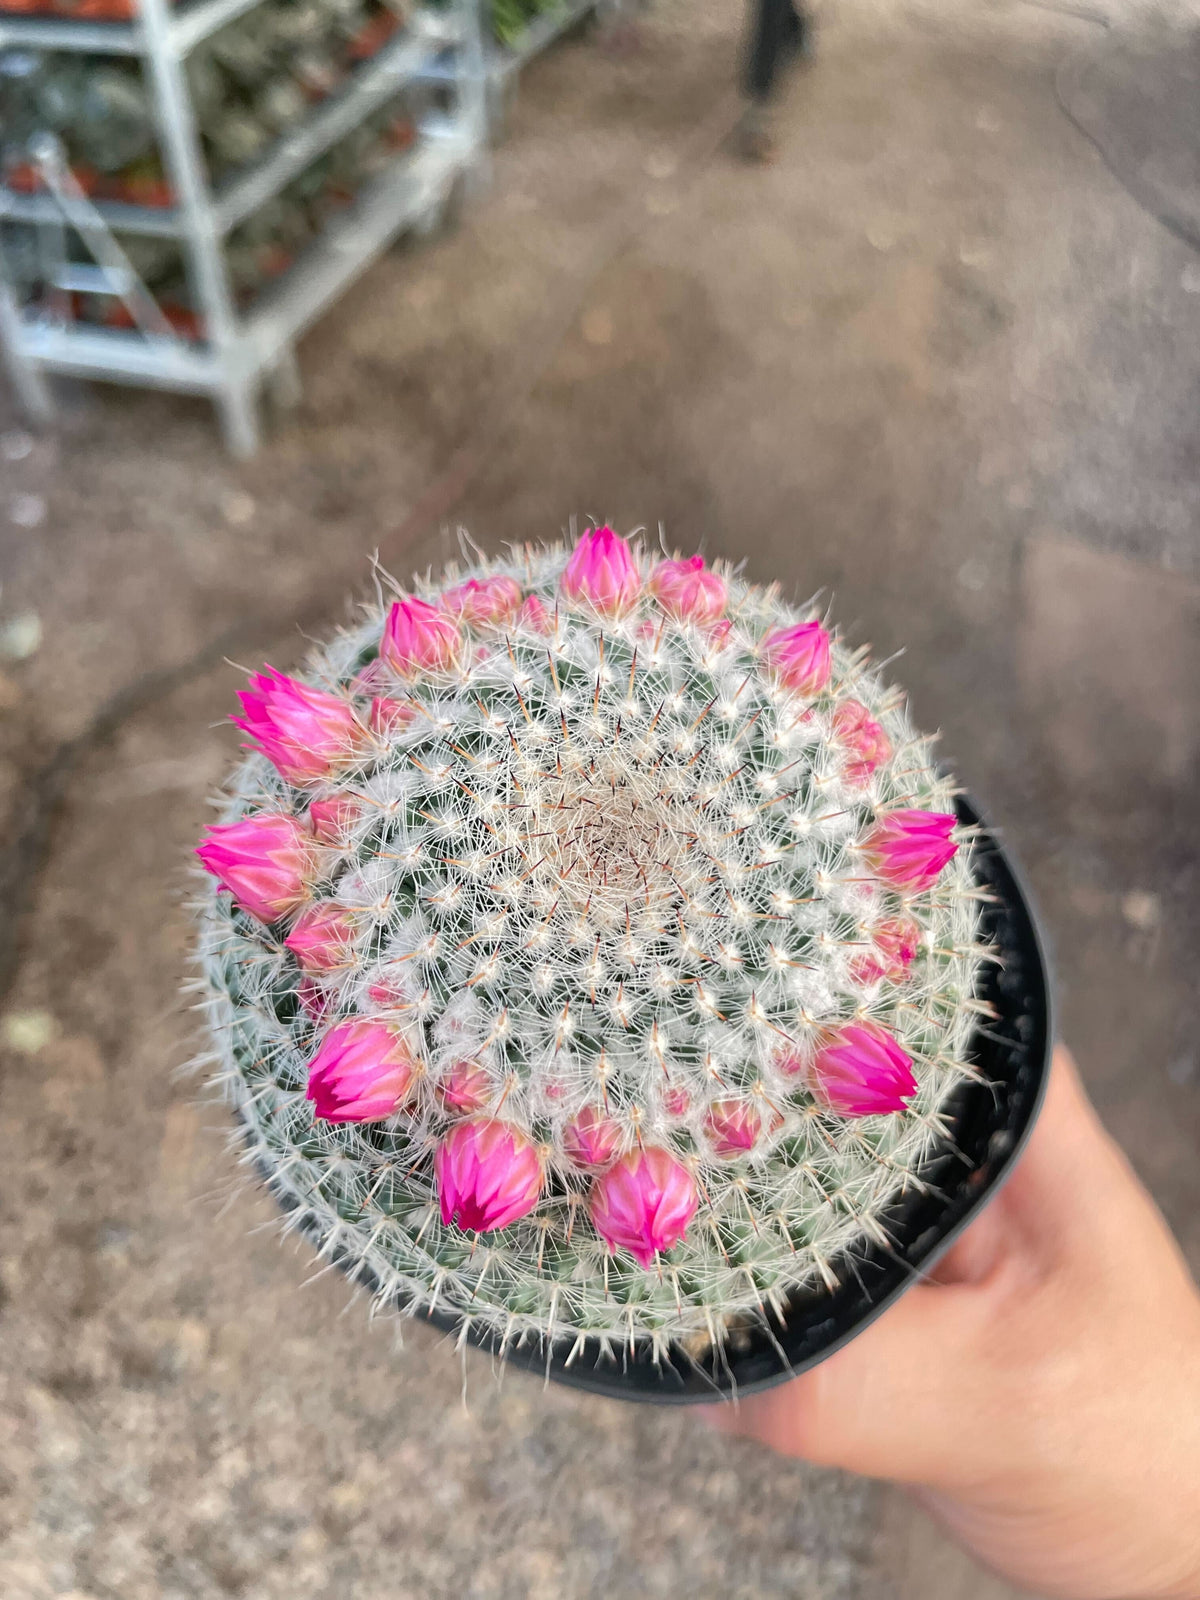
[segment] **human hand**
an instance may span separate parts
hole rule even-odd
[[[814,1370],[777,1389],[708,1412],[717,1428],[755,1438],[782,1453],[909,1485],[960,1541],[1005,1577],[1046,1594],[1080,1600],[1197,1600],[1200,1595],[1200,1296],[1166,1223],[1090,1105],[1068,1051],[1056,1052],[1044,1110],[1011,1178],[940,1263],[931,1282],[916,1286],[863,1334]]]

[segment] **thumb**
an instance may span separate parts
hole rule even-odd
[[[970,1335],[970,1315],[961,1292],[916,1285],[849,1344],[808,1373],[774,1389],[734,1402],[705,1408],[706,1420],[722,1432],[755,1438],[775,1451],[862,1474],[905,1482],[936,1483],[962,1451],[962,1435],[969,1416],[951,1378],[957,1364],[953,1357]]]
[[[977,1364],[987,1331],[1003,1306],[1007,1276],[997,1270],[1016,1253],[1045,1262],[1070,1249],[1070,1237],[1089,1224],[1077,1197],[1098,1187],[1081,1183],[1081,1169],[1094,1163],[1107,1142],[1081,1088],[1070,1058],[1060,1050],[1052,1072],[1045,1110],[1012,1178],[936,1269],[934,1284],[914,1286],[857,1338],[810,1372],[779,1388],[710,1410],[710,1421],[723,1431],[753,1437],[779,1451],[871,1476],[934,1485],[967,1471],[980,1430],[973,1425],[989,1394]]]

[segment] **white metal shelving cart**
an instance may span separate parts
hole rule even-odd
[[[52,405],[43,374],[54,372],[209,395],[218,407],[229,448],[242,457],[253,453],[258,439],[258,399],[265,383],[283,393],[296,388],[294,341],[319,314],[401,231],[434,227],[457,181],[481,160],[486,142],[488,72],[478,0],[453,0],[443,11],[420,10],[335,92],[254,161],[216,186],[210,184],[184,69],[185,58],[200,42],[264,0],[195,0],[172,11],[165,0],[137,0],[137,18],[129,23],[96,23],[0,14],[0,50],[10,47],[141,57],[150,77],[160,150],[176,203],[167,208],[92,200],[83,192],[53,136],[37,136],[29,152],[41,186],[31,194],[0,188],[0,219],[33,224],[53,241],[69,232],[81,238],[91,259],[84,265],[53,249],[53,293],[39,303],[21,305],[0,264],[0,337],[16,387],[34,418],[48,418]],[[373,175],[285,273],[243,310],[235,302],[222,244],[233,231],[409,84],[437,78],[445,102],[421,118],[415,142]],[[163,314],[118,241],[122,233],[179,239],[203,338],[183,338]],[[61,309],[72,290],[119,296],[133,325],[119,330],[80,323]]]
[[[619,10],[617,0],[563,0],[558,4],[534,17],[522,33],[508,46],[495,44],[489,53],[488,73],[492,83],[502,85],[518,74],[525,64],[592,13]]]
[[[523,68],[563,35],[592,15],[619,13],[621,0],[559,0],[533,16],[523,30],[506,44],[490,36],[485,41],[488,124],[492,139],[502,135],[515,93],[516,82]],[[428,80],[451,80],[456,69],[447,50],[426,70]]]

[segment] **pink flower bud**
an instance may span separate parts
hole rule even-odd
[[[360,798],[346,793],[328,798],[311,802],[308,811],[309,823],[314,836],[320,843],[339,847],[345,845],[348,834],[363,813],[364,805]]]
[[[479,626],[511,620],[521,605],[522,595],[520,587],[511,577],[494,576],[479,580],[473,578],[441,594],[440,605],[446,614],[468,625]]]
[[[814,1093],[832,1110],[847,1117],[887,1114],[901,1111],[917,1090],[911,1059],[892,1035],[875,1023],[850,1023],[828,1031],[819,1045],[809,1074]]]
[[[687,1115],[691,1105],[691,1098],[688,1090],[681,1085],[669,1085],[663,1093],[662,1102],[664,1111],[669,1116],[675,1118],[681,1118]]]
[[[357,923],[353,914],[343,907],[327,901],[313,906],[301,914],[285,943],[295,956],[302,970],[311,973],[330,972],[346,965],[352,956]]]
[[[703,557],[696,555],[686,560],[665,560],[658,563],[651,574],[648,587],[666,611],[677,619],[704,625],[717,622],[725,608],[728,596],[726,583],[717,573],[706,569]]]
[[[385,624],[380,650],[381,658],[401,675],[410,676],[424,670],[445,670],[453,665],[460,647],[460,634],[454,621],[435,606],[417,597],[409,597],[393,603]]]
[[[266,812],[233,823],[209,827],[196,853],[206,870],[214,876],[244,911],[268,924],[297,910],[308,897],[308,885],[318,872],[312,837],[293,816]]]
[[[314,1104],[315,1116],[331,1122],[362,1122],[387,1120],[409,1097],[420,1070],[405,1041],[387,1023],[373,1018],[338,1023],[325,1037],[310,1063],[306,1098]]]
[[[619,1152],[622,1141],[621,1126],[598,1105],[585,1105],[563,1128],[562,1142],[565,1153],[574,1164],[585,1169],[601,1169],[611,1164]]]
[[[635,559],[628,543],[609,527],[605,526],[585,533],[579,540],[567,563],[560,581],[562,590],[569,600],[588,602],[598,611],[617,615],[635,601],[641,589],[640,577]]]
[[[369,725],[372,732],[379,736],[385,736],[402,728],[413,721],[417,715],[416,709],[410,704],[388,697],[375,696],[371,701],[369,715]]]
[[[764,657],[785,686],[805,695],[816,695],[828,685],[831,671],[830,635],[820,623],[813,621],[770,633],[764,642]]]
[[[317,781],[359,761],[369,748],[366,732],[349,701],[281,674],[268,666],[263,673],[251,676],[249,689],[238,694],[245,715],[229,719],[249,735],[287,781],[300,785]]]
[[[851,699],[840,702],[834,710],[832,724],[834,738],[843,746],[847,753],[842,776],[851,787],[864,787],[878,766],[890,759],[892,752],[891,742],[880,723],[871,717],[866,708],[858,701]]]
[[[920,933],[916,924],[905,918],[891,918],[882,922],[871,932],[872,948],[854,955],[850,963],[850,976],[857,983],[870,984],[883,979],[900,983],[905,977],[918,949]]]
[[[540,598],[535,594],[530,594],[525,598],[517,617],[517,625],[541,635],[548,635],[553,629],[553,619],[547,612]]]
[[[865,853],[882,879],[897,889],[923,890],[929,887],[956,853],[958,846],[950,837],[957,820],[954,815],[913,809],[891,811],[882,817],[864,841]]]
[[[378,974],[368,987],[368,997],[376,1005],[385,1009],[397,1006],[411,998],[412,980],[409,964],[395,963],[377,970]]]
[[[715,1154],[721,1157],[736,1157],[749,1151],[756,1145],[762,1130],[762,1119],[759,1110],[748,1101],[733,1098],[717,1100],[711,1104],[705,1118],[705,1130]]]
[[[448,1072],[438,1083],[437,1092],[447,1112],[453,1115],[471,1115],[485,1108],[492,1096],[493,1088],[491,1080],[484,1068],[474,1061],[462,1060],[452,1065]]]
[[[807,1062],[805,1058],[798,1050],[788,1047],[784,1047],[775,1058],[775,1064],[778,1070],[789,1077],[797,1077],[805,1073],[807,1069]]]
[[[645,1269],[652,1267],[657,1252],[670,1249],[683,1238],[699,1203],[695,1182],[685,1166],[664,1148],[650,1147],[629,1152],[597,1179],[591,1196],[591,1215],[596,1229],[610,1245],[627,1249]]]
[[[518,1128],[497,1119],[477,1118],[453,1126],[434,1155],[434,1163],[439,1192],[441,1217],[444,1224],[455,1223],[460,1229],[483,1232],[502,1228],[528,1214],[537,1204],[544,1177],[536,1148]]]
[[[369,697],[379,692],[391,682],[391,675],[382,660],[377,656],[366,664],[356,675],[350,685],[351,693],[357,696]]]
[[[333,1005],[333,996],[314,978],[306,975],[301,978],[296,991],[298,1003],[314,1022],[320,1023],[326,1018]]]

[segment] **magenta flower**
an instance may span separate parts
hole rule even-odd
[[[715,1154],[721,1157],[736,1157],[753,1149],[762,1132],[762,1120],[759,1110],[749,1102],[741,1099],[730,1098],[715,1101],[710,1106],[705,1118],[705,1130]]]
[[[385,624],[380,650],[381,658],[401,675],[410,676],[424,670],[445,670],[453,665],[460,647],[460,634],[455,622],[437,607],[417,597],[409,597],[393,603]]]
[[[263,673],[250,676],[250,689],[238,693],[245,715],[229,719],[250,736],[288,782],[304,785],[324,778],[362,758],[368,741],[366,731],[348,700],[297,681],[268,666]]]
[[[958,846],[950,837],[957,820],[954,815],[913,809],[893,811],[882,817],[864,841],[865,852],[881,878],[894,888],[905,890],[923,890],[929,887],[956,853]]]
[[[354,915],[345,908],[330,902],[324,902],[312,906],[301,914],[284,943],[296,957],[302,970],[311,973],[326,973],[346,965],[352,958],[353,946],[357,925]]]
[[[517,618],[518,625],[545,636],[552,631],[554,622],[537,594],[530,594],[525,598]]]
[[[528,1214],[537,1204],[544,1178],[537,1149],[519,1129],[498,1119],[476,1118],[453,1126],[433,1157],[443,1223],[482,1233],[502,1228]]]
[[[883,978],[896,983],[902,981],[916,956],[920,935],[917,925],[907,918],[893,918],[882,921],[871,933],[872,947],[855,955],[850,961],[850,974],[853,980],[862,984],[871,984]]]
[[[611,1164],[619,1152],[622,1141],[621,1126],[598,1105],[585,1105],[564,1127],[562,1138],[563,1149],[573,1163],[582,1169],[601,1169]]]
[[[891,758],[892,750],[891,743],[881,724],[870,716],[866,707],[855,699],[841,701],[835,708],[832,719],[833,735],[847,752],[843,773],[844,780],[853,787],[864,787],[878,766]]]
[[[447,614],[468,625],[481,626],[510,620],[517,612],[522,600],[522,590],[511,577],[493,576],[481,580],[471,579],[444,592],[440,599],[440,606]]]
[[[563,593],[571,600],[589,602],[598,612],[618,614],[632,604],[640,592],[641,582],[636,562],[628,543],[606,525],[588,532],[580,538],[565,567],[560,582]]]
[[[764,657],[785,686],[805,695],[816,695],[828,685],[831,672],[831,641],[829,633],[820,623],[814,621],[771,632],[764,641]]]
[[[410,703],[383,696],[377,696],[371,699],[369,714],[369,725],[372,732],[381,736],[397,731],[415,719],[418,712]]]
[[[362,1019],[339,1023],[325,1037],[310,1063],[306,1098],[314,1104],[315,1116],[330,1122],[364,1122],[385,1120],[393,1115],[409,1097],[420,1071],[405,1041],[387,1023],[377,1019]]]
[[[611,1246],[627,1249],[645,1269],[652,1267],[657,1252],[670,1249],[683,1238],[700,1202],[692,1175],[669,1151],[654,1146],[629,1152],[597,1179],[592,1192],[590,1207],[594,1225]]]
[[[703,557],[698,554],[686,560],[665,560],[658,563],[651,573],[648,587],[666,611],[677,619],[704,625],[716,623],[724,611],[728,596],[726,583],[717,573],[706,569]]]
[[[492,1082],[484,1068],[474,1061],[462,1060],[452,1065],[449,1071],[438,1083],[437,1091],[448,1113],[455,1115],[472,1115],[485,1107],[492,1095]]]
[[[311,801],[308,812],[309,823],[314,836],[320,843],[337,846],[344,845],[347,834],[363,813],[363,802],[357,797],[346,793],[325,799]]]
[[[311,836],[294,817],[280,813],[263,813],[209,828],[195,852],[205,867],[243,910],[267,924],[296,911],[308,899],[309,883],[317,874],[316,854]]]
[[[848,1117],[887,1114],[903,1110],[917,1090],[910,1057],[891,1034],[873,1022],[845,1024],[824,1034],[809,1074],[814,1093],[833,1111]]]

